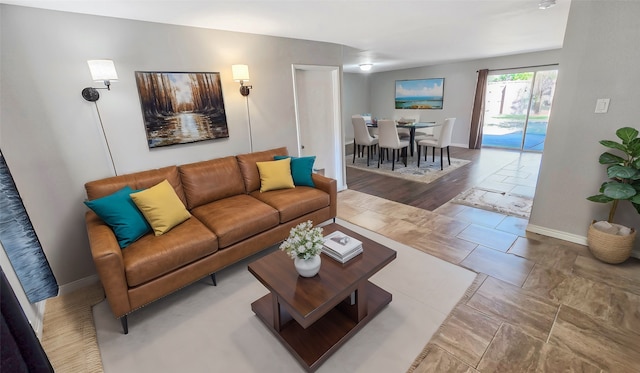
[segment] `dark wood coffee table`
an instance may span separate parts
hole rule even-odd
[[[338,262],[323,254],[320,272],[312,278],[305,278],[298,275],[294,267],[293,261],[285,252],[277,251],[267,255],[248,265],[248,270],[271,292],[250,305],[255,313],[308,371],[314,371],[334,352],[387,305],[391,302],[393,295],[368,281],[370,277],[396,258],[395,251],[337,224],[331,224],[324,227],[323,234],[325,235],[338,230],[363,242],[363,253],[344,264]]]

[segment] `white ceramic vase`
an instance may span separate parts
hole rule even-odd
[[[297,258],[294,259],[294,265],[296,269],[300,276],[307,277],[312,277],[316,275],[319,271],[321,266],[321,258],[319,254],[309,259],[305,259]]]

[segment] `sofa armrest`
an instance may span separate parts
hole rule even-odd
[[[116,238],[111,228],[107,225],[92,211],[87,211],[85,218],[91,253],[99,276],[112,311],[117,318],[125,315],[131,311],[131,308],[128,295],[128,287],[125,275],[124,263],[122,253]]]
[[[325,192],[329,194],[330,198],[330,214],[331,218],[335,218],[337,215],[337,182],[335,179],[329,178],[319,174],[312,173],[312,179],[314,183],[316,188]]]

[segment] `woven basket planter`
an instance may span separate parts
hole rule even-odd
[[[636,230],[632,228],[632,233],[626,236],[622,236],[603,232],[593,227],[594,220],[590,226],[588,232],[588,245],[591,252],[596,258],[606,263],[615,264],[621,263],[630,257],[633,247],[636,234]]]

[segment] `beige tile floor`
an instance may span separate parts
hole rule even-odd
[[[620,265],[609,265],[594,259],[585,246],[526,232],[527,220],[460,205],[446,204],[432,212],[394,202],[355,191],[345,190],[338,194],[338,217],[440,258],[478,273],[477,287],[467,294],[432,338],[423,354],[410,370],[420,372],[640,372],[640,260],[632,258]],[[524,190],[533,175],[517,164],[510,170],[506,167],[486,181],[485,186],[507,191]]]

